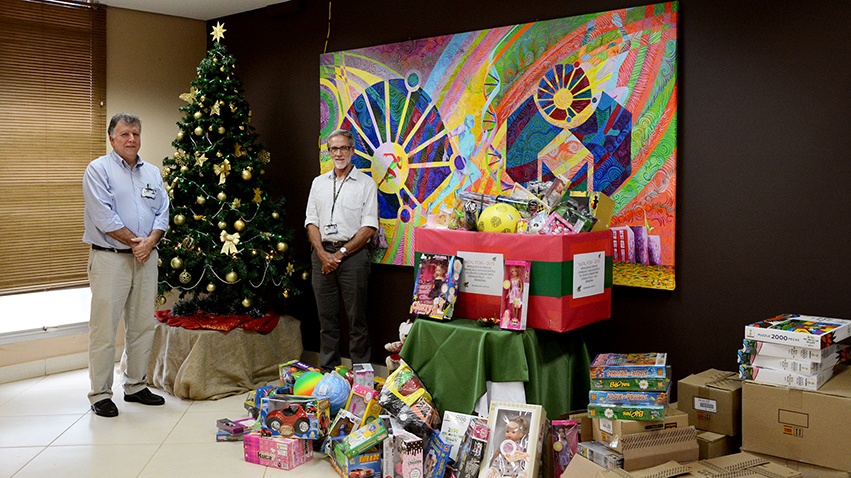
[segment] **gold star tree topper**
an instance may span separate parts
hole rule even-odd
[[[212,29],[211,35],[216,43],[217,42],[224,38],[224,33],[226,30],[221,22],[217,22],[217,25]]]

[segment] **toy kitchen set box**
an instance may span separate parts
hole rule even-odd
[[[424,253],[454,255],[465,259],[454,316],[473,319],[497,317],[500,313],[503,290],[504,261],[515,260],[531,262],[527,327],[558,332],[566,332],[610,317],[612,284],[612,238],[610,230],[563,235],[519,234],[480,232],[431,228],[416,228],[414,232],[415,257]]]

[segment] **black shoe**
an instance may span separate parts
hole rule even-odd
[[[119,413],[118,409],[114,402],[108,398],[99,401],[90,406],[96,415],[104,417],[116,417]]]
[[[147,387],[138,392],[131,394],[124,394],[124,402],[137,402],[146,405],[162,405],[165,403],[165,399],[161,396],[153,394]]]

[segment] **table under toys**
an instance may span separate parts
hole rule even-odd
[[[267,335],[238,328],[225,332],[214,330],[191,330],[162,323],[157,324],[148,369],[148,379],[150,384],[180,398],[197,400],[216,399],[252,390],[279,377],[278,364],[300,358],[303,350],[299,320],[283,314],[274,328]]]
[[[487,382],[525,382],[526,402],[541,405],[546,409],[548,417],[554,418],[586,405],[590,386],[589,368],[591,359],[580,331],[560,333],[530,329],[520,332],[481,326],[469,319],[455,319],[451,321],[438,321],[422,318],[415,321],[400,354],[417,374],[434,399],[435,405],[441,415],[447,410],[468,414],[472,413],[477,401],[487,391]]]

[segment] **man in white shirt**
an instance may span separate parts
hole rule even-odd
[[[313,179],[307,205],[305,225],[312,248],[312,284],[316,300],[320,326],[320,364],[324,371],[331,370],[342,362],[339,347],[341,306],[349,320],[350,339],[349,346],[350,357],[353,363],[370,363],[371,352],[366,313],[368,283],[371,263],[366,246],[378,227],[377,188],[373,179],[356,168],[351,162],[355,141],[352,133],[347,130],[335,130],[328,136],[328,150],[334,163],[334,169]]]

